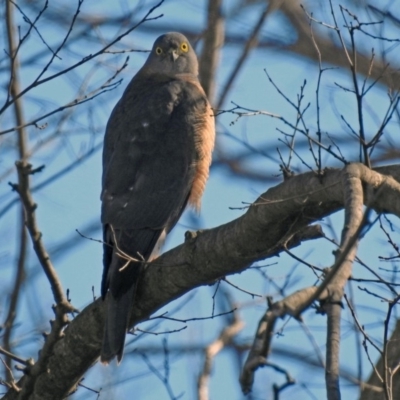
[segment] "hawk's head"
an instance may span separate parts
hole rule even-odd
[[[186,37],[180,33],[176,32],[171,32],[158,37],[145,64],[146,70],[155,73],[160,73],[168,75],[172,75],[184,73],[192,74],[196,76],[198,75],[198,64],[196,55],[192,47]]]

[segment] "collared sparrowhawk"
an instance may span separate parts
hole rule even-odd
[[[199,210],[202,196],[208,176],[215,136],[214,116],[209,103],[198,79],[198,63],[194,50],[183,34],[173,32],[162,35],[156,40],[145,64],[133,78],[113,110],[108,122],[104,139],[102,189],[101,197],[104,250],[103,263],[102,296],[106,301],[106,320],[101,357],[102,362],[107,363],[116,356],[121,361],[125,338],[129,323],[130,310],[134,300],[139,274],[145,261],[149,259],[160,238],[171,231],[188,204]]]

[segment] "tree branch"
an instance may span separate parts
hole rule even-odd
[[[19,226],[20,234],[20,240],[17,266],[14,283],[6,319],[4,323],[5,330],[3,341],[5,349],[11,353],[11,339],[22,286],[25,276],[25,266],[27,251],[27,233],[25,227],[23,206],[21,206]],[[8,48],[10,59],[10,64],[9,69],[10,73],[8,98],[15,98],[20,89],[19,71],[18,48],[14,26],[14,16],[11,1],[7,0],[5,4]],[[18,151],[20,159],[26,162],[27,156],[27,138],[25,129],[21,127],[17,132],[18,136]],[[14,104],[13,111],[16,125],[23,125],[24,121],[23,108],[21,99],[17,99]],[[11,357],[6,355],[6,363],[9,368],[6,368],[6,379],[13,383],[13,377],[11,371],[12,368]],[[30,181],[27,181],[28,186]]]
[[[364,225],[363,210],[363,191],[362,182],[359,175],[357,165],[351,164],[345,168],[345,172],[343,178],[345,209],[345,218],[340,249],[337,253],[336,260],[338,267],[330,283],[326,286],[330,297],[324,303],[325,309],[327,313],[327,328],[326,377],[327,396],[329,400],[340,400],[341,397],[339,383],[339,358],[340,342],[341,304],[345,286],[351,274],[353,262],[356,256],[359,239],[361,234],[361,230]]]
[[[68,322],[67,312],[76,311],[69,302],[64,294],[60,280],[42,241],[42,235],[38,227],[35,212],[37,206],[34,202],[29,189],[29,176],[38,170],[33,170],[31,165],[23,161],[16,162],[18,174],[18,184],[11,185],[19,194],[25,210],[25,222],[32,240],[34,250],[41,265],[49,281],[56,304],[53,308],[56,317],[52,324],[52,328],[40,353],[39,360],[32,366],[27,369],[27,373],[21,387],[21,391],[18,398],[21,400],[28,399],[33,391],[37,377],[46,372],[46,366],[48,359],[53,353],[54,344],[63,336],[62,330]]]
[[[343,174],[343,170],[327,169],[322,179],[313,172],[292,177],[279,185],[270,189],[262,195],[252,204],[244,215],[222,226],[188,235],[185,243],[169,251],[151,263],[144,272],[139,283],[136,301],[132,308],[130,324],[135,325],[145,320],[157,310],[191,290],[202,285],[207,285],[226,275],[243,271],[256,261],[277,255],[286,248],[292,248],[298,245],[302,239],[301,231],[314,222],[344,207],[344,190],[341,184]],[[49,357],[46,370],[37,378],[33,394],[40,395],[41,400],[60,398],[67,395],[75,386],[87,369],[97,361],[100,353],[104,323],[104,305],[100,298],[88,306],[71,322],[65,331],[65,335],[55,344],[53,354]],[[365,187],[364,201],[372,200],[369,206],[378,211],[385,211],[400,216],[400,166],[383,167],[373,171],[360,164],[354,164]],[[3,399],[16,399],[16,393],[11,389]],[[374,198],[373,193],[378,189],[382,190],[380,197]]]
[[[243,393],[246,394],[250,392],[252,388],[254,380],[254,374],[257,369],[268,364],[267,359],[271,349],[272,339],[274,332],[274,327],[278,318],[283,318],[287,315],[291,315],[316,291],[317,287],[309,287],[296,292],[273,304],[269,301],[269,308],[259,322],[258,326],[252,346],[245,363],[240,378],[240,382]]]
[[[213,362],[214,359],[221,350],[232,342],[234,338],[244,327],[244,322],[240,319],[238,311],[234,309],[232,320],[229,325],[225,326],[222,330],[218,338],[207,346],[204,351],[204,362],[202,370],[198,378],[197,384],[198,394],[198,400],[207,400],[210,398],[209,393],[208,386],[211,374]]]
[[[222,0],[209,0],[208,5],[207,26],[204,33],[203,47],[201,55],[199,58],[199,78],[203,88],[211,104],[214,104],[215,90],[215,78],[218,67],[220,56],[220,51],[224,44],[224,38],[225,34],[224,29],[224,19],[222,15]]]

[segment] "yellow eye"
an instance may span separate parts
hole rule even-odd
[[[156,50],[156,54],[158,55],[162,54],[163,51],[162,50],[160,47],[157,47]]]
[[[181,45],[181,49],[183,52],[187,52],[189,49],[189,47],[187,43],[185,42],[184,41]]]

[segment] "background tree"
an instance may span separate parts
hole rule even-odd
[[[0,79],[3,89],[0,104],[0,228],[1,379],[6,399],[60,399],[75,391],[71,398],[149,398],[240,398],[242,390],[250,398],[314,398],[394,399],[399,391],[397,339],[400,329],[397,321],[400,195],[398,77],[399,2],[344,2],[253,1],[165,2],[156,5],[147,1],[111,3],[6,1],[1,9],[3,56],[0,60]],[[100,153],[106,120],[123,89],[144,60],[152,42],[159,34],[176,29],[189,37],[200,57],[200,77],[216,111],[218,137],[212,172],[200,217],[187,213],[168,241],[169,251],[147,267],[132,313],[133,330],[121,367],[93,366],[99,355],[103,321],[102,301],[98,299],[102,250],[99,217]]]

